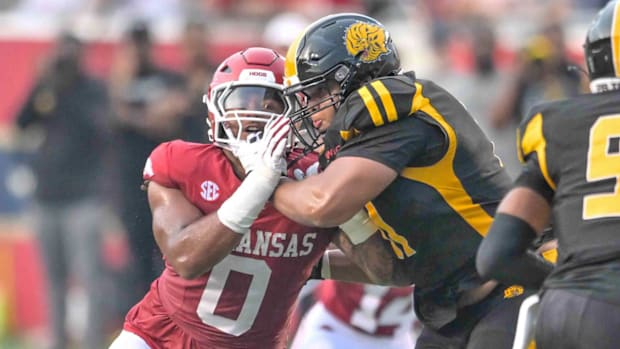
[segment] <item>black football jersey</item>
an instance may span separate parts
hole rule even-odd
[[[586,94],[570,99],[545,103],[534,107],[519,127],[518,144],[519,155],[528,165],[517,180],[517,184],[531,187],[545,197],[552,205],[554,233],[559,241],[559,252],[558,267],[546,282],[546,287],[583,287],[607,293],[611,283],[616,294],[615,298],[620,301],[620,101],[620,90],[597,94]]]
[[[479,243],[490,227],[497,205],[511,185],[511,180],[494,154],[492,144],[462,104],[448,92],[430,81],[417,79],[412,72],[402,75],[381,78],[370,82],[348,96],[338,110],[332,124],[325,134],[325,150],[323,154],[323,166],[336,158],[352,156],[370,159],[390,167],[400,174],[382,193],[366,205],[369,216],[380,226],[384,240],[391,246],[395,257],[406,263],[413,276],[417,294],[432,290],[437,296],[454,297],[461,291],[480,284],[475,271],[474,260]]]

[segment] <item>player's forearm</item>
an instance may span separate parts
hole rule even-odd
[[[529,250],[532,240],[543,232],[548,224],[551,211],[549,204],[542,195],[530,188],[517,186],[506,195],[499,206],[493,222],[486,236],[482,241],[477,253],[476,264],[479,274],[484,278],[492,278],[502,282],[511,283],[518,283],[527,287],[536,288],[540,286],[547,275],[551,272],[553,265]]]
[[[234,247],[239,243],[243,235],[234,232],[220,222],[215,213],[203,217],[181,229],[177,235],[177,239],[168,239],[167,246],[164,250],[168,261],[180,276],[187,279],[193,279],[207,272],[229,254]]]
[[[317,210],[317,199],[308,194],[312,191],[306,190],[304,183],[300,182],[295,182],[288,180],[283,180],[279,185],[274,192],[272,200],[277,210],[290,219],[304,225],[315,226],[314,214]]]
[[[323,227],[333,227],[341,225],[351,218],[370,201],[382,192],[398,175],[393,169],[378,162],[360,157],[352,156],[345,156],[334,161],[320,174],[308,177],[301,181],[281,183],[275,192],[274,199],[277,209],[289,218],[302,224]]]
[[[533,288],[540,287],[547,275],[551,272],[553,265],[534,253],[528,250],[532,240],[536,235],[535,230],[525,221],[518,217],[498,212],[487,235],[481,244],[477,253],[476,264],[479,274],[484,278],[495,279],[501,282],[512,283],[518,283],[526,287]]]
[[[329,269],[328,278],[331,279],[349,282],[366,283],[372,284],[375,283],[364,271],[346,256],[342,251],[336,250],[325,251],[328,255],[329,264],[327,268]]]
[[[411,272],[402,261],[398,260],[388,248],[379,233],[375,234],[362,243],[355,245],[352,244],[348,237],[342,233],[338,234],[334,242],[344,254],[349,261],[357,266],[366,276],[370,283],[381,285],[400,286],[408,286],[412,284]]]
[[[359,208],[353,206],[344,200],[342,193],[337,193],[331,190],[326,186],[322,186],[318,180],[318,176],[314,176],[298,182],[288,180],[281,182],[276,189],[273,196],[273,203],[277,210],[290,219],[304,225],[319,227],[335,227],[349,219]]]

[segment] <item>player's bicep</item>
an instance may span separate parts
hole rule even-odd
[[[166,187],[152,181],[148,184],[148,199],[152,214],[152,220],[153,232],[156,240],[163,253],[165,254],[172,241],[176,238],[181,230],[202,216],[202,212],[187,199],[180,190]]]
[[[436,135],[443,139],[434,126],[416,118],[412,118],[395,123],[382,126],[364,133],[345,143],[338,153],[336,159],[329,164],[324,172],[322,188],[327,188],[341,199],[350,203],[355,208],[354,213],[367,202],[372,200],[385,190],[387,186],[395,180],[400,172],[416,159],[426,156],[427,145]]]

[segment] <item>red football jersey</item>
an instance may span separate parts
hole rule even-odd
[[[317,297],[331,313],[342,321],[349,324],[354,328],[371,335],[390,336],[401,326],[411,326],[414,320],[412,287],[391,287],[343,282],[332,280],[323,280],[316,290]]]
[[[299,225],[281,214],[268,202],[260,215],[235,249],[209,272],[194,280],[183,279],[168,264],[143,301],[134,307],[127,316],[125,328],[143,335],[150,336],[151,345],[156,344],[160,347],[168,347],[170,337],[191,337],[192,346],[203,348],[284,348],[287,340],[286,324],[300,290],[309,276],[312,269],[333,237],[333,232]],[[221,149],[213,145],[174,141],[160,145],[154,150],[147,161],[144,172],[144,179],[156,182],[164,186],[181,190],[189,200],[205,214],[216,211],[226,199],[230,197],[241,183]],[[165,324],[161,330],[157,330],[157,324],[146,324],[141,314],[146,313],[156,322],[158,317],[152,317],[152,305],[161,303],[161,307],[183,335],[173,333]],[[316,157],[310,156],[296,163],[289,173],[299,169],[306,173],[308,167],[316,162]],[[188,341],[184,341],[171,347],[179,347]]]

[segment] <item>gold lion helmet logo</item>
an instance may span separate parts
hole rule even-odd
[[[346,30],[344,39],[348,53],[354,56],[358,56],[361,52],[361,60],[366,63],[377,61],[382,54],[385,54],[390,52],[386,45],[388,35],[382,27],[364,22],[358,22],[348,27]]]

